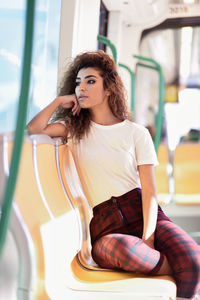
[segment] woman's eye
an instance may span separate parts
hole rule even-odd
[[[80,82],[77,81],[75,84],[76,87],[80,85]]]
[[[89,79],[87,83],[90,84],[94,84],[95,82],[95,80],[91,79],[90,80]]]

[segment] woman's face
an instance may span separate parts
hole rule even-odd
[[[107,102],[108,96],[109,95],[108,91],[104,90],[103,83],[103,79],[101,76],[99,71],[93,68],[89,67],[88,68],[84,68],[79,71],[77,75],[76,82],[76,86],[75,93],[81,108],[89,108],[100,107]]]

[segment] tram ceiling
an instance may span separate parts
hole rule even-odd
[[[145,23],[147,24],[151,22],[160,16],[163,16],[168,10],[168,0],[103,0],[104,5],[105,5],[109,12],[110,11],[121,11],[122,14],[123,22],[130,25],[134,24],[136,25],[140,25]]]
[[[167,23],[168,28],[174,28],[186,26],[196,26],[200,24],[199,9],[200,0],[190,0],[190,2],[187,0],[101,0],[105,6],[108,11],[121,11],[122,15],[123,22],[128,25],[144,25],[144,24],[148,27],[152,27],[150,23],[154,23],[156,19],[158,20],[166,15],[166,19],[168,16],[172,19],[171,20],[167,19]],[[165,21],[158,26],[165,27]]]

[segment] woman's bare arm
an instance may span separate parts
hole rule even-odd
[[[49,124],[48,123],[51,117],[58,107],[61,106],[64,108],[72,108],[72,112],[75,116],[75,114],[79,114],[80,110],[80,108],[78,104],[78,102],[75,95],[68,95],[64,96],[61,96],[56,98],[47,106],[34,117],[29,123],[27,127],[28,129],[28,133],[31,134],[46,134],[52,137],[61,136],[66,137],[67,133],[67,129],[66,128],[63,124],[59,123],[55,123]]]
[[[155,179],[154,166],[152,165],[140,165],[138,167],[141,184],[142,192],[142,197],[143,219],[143,234],[142,238],[150,247],[154,248],[154,234],[156,226],[157,220],[158,207],[157,200],[156,184]]]

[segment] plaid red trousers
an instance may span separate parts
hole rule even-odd
[[[92,256],[95,262],[100,266],[104,268],[117,269],[146,274],[156,274],[159,270],[163,262],[164,256],[166,256],[170,265],[173,270],[173,275],[177,285],[177,296],[190,299],[196,294],[199,288],[200,278],[200,248],[194,240],[184,231],[170,220],[164,213],[158,204],[158,213],[157,224],[155,232],[155,249],[150,248],[141,239],[143,231],[143,217],[142,210],[141,189],[137,188],[119,197],[114,197],[98,205],[93,208],[93,217],[90,223],[90,228],[92,247]]]

